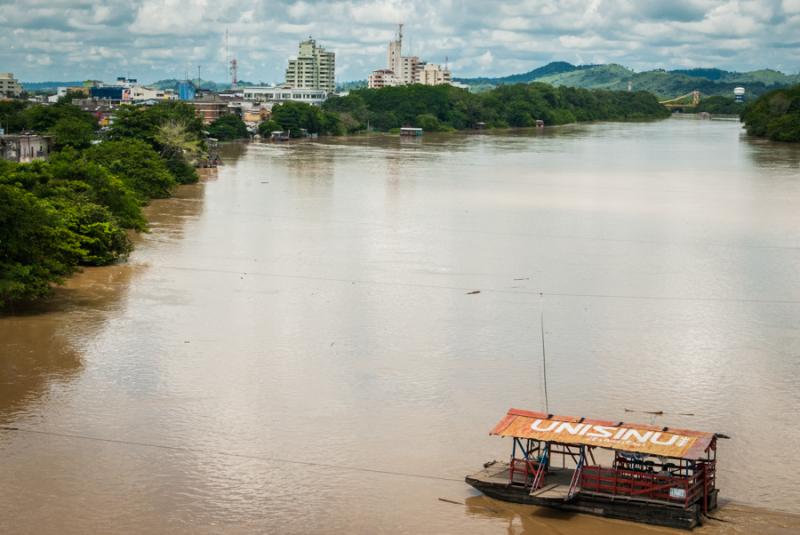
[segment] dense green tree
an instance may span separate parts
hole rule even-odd
[[[89,161],[102,165],[123,181],[127,187],[135,192],[141,201],[146,201],[153,198],[164,198],[169,196],[177,183],[166,162],[151,146],[143,141],[135,139],[127,139],[116,141],[108,141],[93,146],[84,153],[84,157]]]
[[[428,132],[437,132],[445,129],[436,116],[432,114],[421,114],[416,117],[415,126],[419,127]]]
[[[81,255],[75,235],[66,228],[57,211],[31,193],[13,185],[0,183],[0,308],[15,302],[34,299],[46,295],[50,290],[51,284],[62,281],[63,277],[72,273]],[[0,167],[0,177],[3,171]]]
[[[748,134],[764,137],[777,141],[783,141],[800,142],[800,85],[789,88],[776,90],[763,95],[753,102],[747,105],[740,118],[744,123]]]
[[[344,125],[337,114],[309,104],[289,101],[275,106],[272,110],[271,120],[283,130],[288,131],[291,137],[298,137],[302,135],[302,128],[309,132],[323,135],[339,135],[345,133]]]
[[[0,183],[14,184],[53,204],[60,199],[68,199],[77,203],[90,202],[107,208],[121,227],[142,230],[146,227],[139,200],[134,192],[127,187],[122,180],[115,176],[104,167],[84,159],[73,149],[66,149],[52,157],[48,162],[37,161],[30,164],[20,165],[11,171],[0,175]]]
[[[27,102],[19,100],[0,100],[0,128],[2,128],[8,133],[14,133],[19,132],[25,129],[27,125],[23,112],[28,105]]]
[[[116,140],[135,138],[147,142],[165,158],[168,168],[177,182],[181,184],[197,182],[198,176],[192,164],[202,157],[205,147],[203,141],[203,124],[195,114],[194,107],[184,102],[169,101],[156,104],[152,106],[121,106],[115,113],[115,118],[109,132],[109,139]]]
[[[64,225],[74,234],[79,250],[78,264],[95,266],[106,265],[126,256],[132,249],[132,245],[125,230],[119,224],[108,208],[79,197],[64,197],[51,200],[52,205],[57,209]]]
[[[713,114],[740,115],[745,108],[745,104],[740,102],[736,102],[734,98],[722,96],[710,96],[712,97],[703,98],[695,109],[696,112],[707,112]]]
[[[63,117],[55,123],[48,133],[54,136],[54,144],[57,149],[61,149],[65,147],[71,147],[77,149],[83,149],[89,147],[94,137],[94,129],[92,125],[75,117]]]
[[[191,164],[199,159],[204,152],[202,142],[191,129],[191,125],[180,119],[175,120],[169,120],[159,125],[154,136],[155,146],[160,148],[160,154],[166,161],[169,170],[179,184],[185,184],[197,182],[199,177]]]
[[[166,101],[150,106],[143,106],[123,105],[114,113],[114,121],[110,128],[109,135],[110,139],[131,138],[140,139],[153,145],[159,152],[162,148],[157,137],[160,128],[167,123],[178,124],[182,125],[187,136],[199,142],[203,137],[203,123],[195,114],[194,107],[184,102],[174,101]]]
[[[291,137],[300,137],[302,134],[301,129],[305,129],[311,132],[318,132],[319,121],[319,117],[313,107],[307,104],[289,101],[273,107],[271,120],[280,125],[282,130],[289,132]]]
[[[633,120],[663,118],[670,114],[651,93],[591,90],[567,87],[556,87],[539,83],[500,86],[490,91],[476,94],[449,85],[431,86],[418,85],[354,90],[348,96],[330,99],[322,107],[327,111],[339,114],[347,132],[369,127],[386,130],[403,126],[419,126],[420,120],[427,124],[421,128],[428,130],[474,128],[479,122],[491,127],[530,127],[540,120],[549,125],[598,120]]]
[[[60,120],[71,119],[84,123],[94,130],[98,127],[96,119],[92,114],[83,111],[76,106],[69,103],[58,103],[51,105],[44,105],[38,104],[27,107],[22,113],[22,117],[25,123],[25,129],[40,133],[45,133],[50,131]]]
[[[270,138],[272,132],[282,130],[281,126],[272,119],[261,122],[258,126],[258,132],[261,137],[266,139]]]
[[[50,247],[41,262],[47,267],[51,263],[57,267],[25,280],[23,275],[41,273],[33,266],[28,266],[24,260],[38,253],[33,248],[26,258],[23,241],[19,241],[13,257],[18,265],[12,269],[10,277],[24,286],[29,286],[29,296],[34,297],[43,293],[42,279],[50,282],[71,271],[78,265],[104,265],[128,254],[132,246],[124,228],[144,229],[145,224],[136,195],[105,168],[86,160],[75,150],[68,147],[47,162],[39,161],[28,164],[0,166],[0,186],[13,189],[18,193],[6,195],[28,213],[42,218],[43,222],[52,227],[52,234],[62,241],[61,249]],[[9,300],[24,299],[26,295],[23,286],[15,286],[14,294],[9,293]],[[29,220],[21,219],[15,226],[29,226]]]
[[[341,127],[345,133],[352,133],[365,128],[369,118],[369,110],[365,101],[359,94],[350,94],[342,97],[336,96],[329,97],[323,104],[322,109],[329,115],[334,115],[338,117]]]
[[[246,125],[240,117],[232,114],[228,114],[220,117],[210,124],[208,130],[210,136],[221,141],[229,141],[239,139],[244,139],[249,138],[249,133]]]

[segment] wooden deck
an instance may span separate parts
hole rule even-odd
[[[574,471],[573,469],[560,469],[556,468],[551,470],[545,475],[543,485],[538,489],[531,491],[530,495],[541,499],[552,500],[558,500],[565,501],[569,496],[569,491]]]
[[[545,500],[563,500],[567,498],[571,481],[575,470],[552,467],[544,476],[543,485],[530,493],[530,496]],[[468,477],[490,484],[505,485],[509,484],[509,467],[507,463],[498,462]],[[526,480],[525,474],[517,471],[514,475],[514,483],[522,485],[531,482]]]

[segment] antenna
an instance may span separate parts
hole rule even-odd
[[[231,84],[231,89],[236,89],[238,81],[238,62],[234,57],[230,62]]]
[[[543,310],[542,310],[540,318],[541,335],[542,343],[542,363],[543,367],[544,387],[545,407],[545,411],[550,414],[549,408],[549,404],[547,384],[547,373],[546,360],[545,341],[545,337],[543,317]]]
[[[231,89],[236,89],[238,80],[238,63],[235,57],[231,57],[229,47],[229,32],[226,27],[225,36],[226,64],[227,68],[228,67],[231,78]]]

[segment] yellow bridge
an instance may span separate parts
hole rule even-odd
[[[700,93],[697,89],[691,92],[671,99],[660,101],[661,104],[670,109],[689,108],[694,108],[700,103]]]

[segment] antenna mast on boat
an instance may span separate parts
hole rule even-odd
[[[543,310],[542,310],[540,318],[541,335],[542,345],[542,361],[543,369],[544,387],[545,409],[548,414],[550,414],[549,408],[549,404],[547,384],[547,372],[546,359],[545,340],[544,331],[543,314]]]

